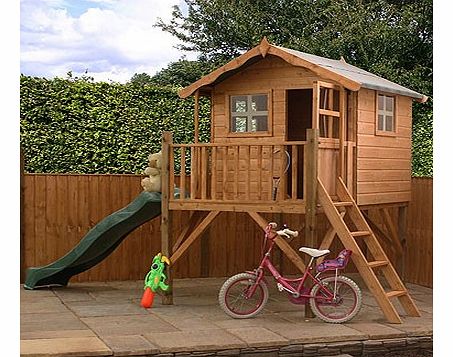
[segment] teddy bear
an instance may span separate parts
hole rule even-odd
[[[161,192],[161,168],[162,154],[160,150],[158,153],[153,153],[149,156],[148,161],[148,167],[144,171],[144,175],[149,176],[141,180],[141,185],[145,191],[152,192]]]

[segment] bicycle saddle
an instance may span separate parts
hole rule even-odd
[[[306,247],[302,247],[298,249],[300,250],[299,251],[303,252],[315,258],[317,258],[326,255],[330,253],[330,250],[320,250],[312,248]]]

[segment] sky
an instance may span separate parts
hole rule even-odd
[[[22,74],[50,78],[57,76],[65,78],[70,70],[76,76],[86,73],[97,81],[111,81],[125,83],[136,73],[147,73],[151,75],[185,55],[187,59],[196,59],[196,54],[184,52],[176,49],[177,39],[153,25],[161,18],[166,22],[171,18],[172,6],[177,5],[183,6],[185,2],[177,0],[20,0],[20,70]]]

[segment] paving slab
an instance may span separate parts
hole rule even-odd
[[[112,352],[98,337],[81,337],[77,338],[65,338],[43,339],[21,340],[21,356],[33,357],[54,355],[55,356],[107,356],[112,354]]]
[[[88,327],[81,321],[75,315],[70,312],[65,312],[63,313],[33,313],[21,314],[20,323],[21,332],[46,331],[73,330],[84,330]]]
[[[388,325],[378,323],[370,322],[356,322],[353,320],[343,325],[351,328],[356,330],[364,334],[366,334],[369,339],[377,339],[394,338],[405,337],[407,336],[406,332],[397,329]]]
[[[246,343],[235,336],[223,330],[215,329],[217,330],[180,331],[176,332],[144,334],[144,337],[150,341],[155,345],[163,352],[201,351],[212,351],[247,347]]]
[[[105,344],[112,350],[115,356],[131,356],[144,355],[155,354],[159,353],[159,349],[153,344],[142,336],[138,335],[126,335],[122,336],[104,336],[102,339]]]
[[[53,295],[54,296],[46,296],[39,298],[31,299],[22,302],[20,307],[21,309],[21,313],[25,314],[30,313],[52,313],[67,312],[68,310],[67,308],[57,296]]]
[[[286,338],[292,343],[309,343],[332,342],[342,341],[361,340],[367,339],[367,335],[354,329],[338,324],[331,324],[313,321],[307,322],[304,321],[297,324],[288,325],[288,323],[279,323],[267,325],[266,328]]]
[[[54,338],[85,337],[96,337],[95,333],[91,330],[87,328],[82,330],[68,330],[46,331],[40,331],[42,330],[35,331],[31,331],[25,332],[21,331],[20,335],[22,340],[31,339],[50,339]]]
[[[71,310],[75,314],[80,317],[112,316],[129,315],[134,315],[147,314],[146,310],[138,305],[131,302],[123,301],[118,302],[116,301],[110,301],[108,304],[104,301],[74,301],[72,302],[67,302],[67,305]]]
[[[81,321],[84,323],[98,335],[102,337],[116,335],[138,335],[146,333],[179,331],[175,328],[161,319],[150,314],[143,315],[108,316],[81,318]]]
[[[265,328],[261,327],[241,327],[239,328],[226,329],[226,331],[236,336],[240,339],[247,343],[248,347],[253,347],[284,346],[289,344],[289,340]]]

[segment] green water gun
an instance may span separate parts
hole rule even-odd
[[[160,288],[161,290],[166,291],[169,289],[169,285],[165,284],[166,276],[164,273],[165,268],[165,264],[170,265],[170,260],[165,256],[160,253],[158,253],[153,259],[150,270],[145,277],[144,282],[144,291],[141,302],[141,306],[145,308],[149,308],[152,306],[155,292]]]

